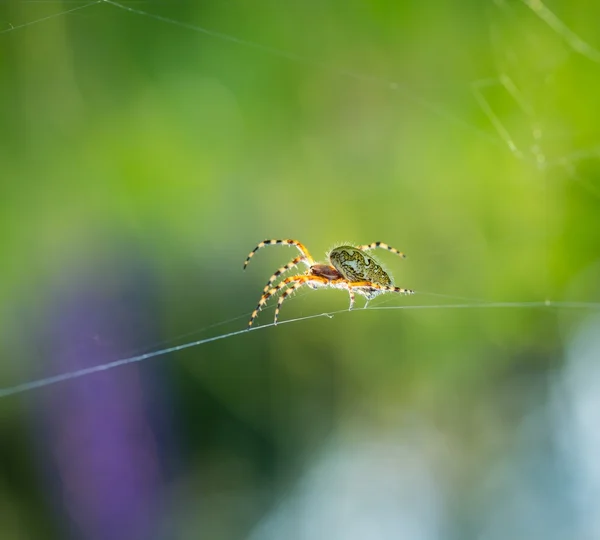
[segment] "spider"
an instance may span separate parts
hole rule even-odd
[[[314,289],[321,287],[330,287],[347,290],[350,298],[349,310],[353,309],[355,298],[355,292],[365,297],[369,301],[379,295],[389,292],[404,294],[415,294],[412,290],[393,286],[391,277],[373,257],[365,251],[378,248],[385,249],[403,258],[405,255],[387,244],[379,242],[358,246],[342,245],[331,250],[328,254],[328,264],[316,263],[305,246],[297,240],[284,239],[282,240],[265,240],[257,245],[244,262],[244,271],[256,251],[268,245],[284,244],[297,247],[301,254],[275,272],[270,278],[263,290],[263,294],[249,321],[250,328],[260,311],[271,297],[277,295],[283,288],[288,287],[279,297],[274,317],[274,324],[277,324],[279,312],[285,299],[301,286],[306,285]],[[279,275],[302,263],[309,268],[304,274],[290,276],[273,286]]]

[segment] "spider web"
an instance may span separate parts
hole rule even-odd
[[[580,162],[597,161],[600,157],[600,144],[595,133],[590,134],[597,141],[587,147],[570,150],[576,134],[551,132],[546,138],[544,125],[546,110],[537,111],[539,103],[532,103],[520,88],[519,81],[512,78],[511,73],[522,74],[524,61],[521,55],[506,46],[502,31],[520,22],[515,10],[524,5],[558,38],[560,51],[553,65],[545,66],[543,76],[550,77],[575,54],[595,64],[600,63],[600,52],[568,28],[544,3],[531,0],[510,3],[502,0],[495,0],[494,20],[490,23],[490,40],[494,50],[498,74],[494,77],[472,81],[468,86],[477,105],[487,118],[494,132],[487,131],[453,113],[451,108],[428,100],[399,82],[363,73],[337,69],[311,58],[161,15],[138,7],[148,2],[133,2],[121,3],[110,0],[98,0],[91,2],[73,2],[31,1],[23,4],[52,6],[48,15],[29,21],[15,23],[5,22],[0,34],[6,34],[44,23],[50,20],[99,9],[116,9],[178,28],[182,30],[198,33],[288,61],[326,70],[335,76],[384,87],[419,107],[427,114],[437,117],[498,147],[507,149],[517,161],[535,166],[539,172],[544,194],[548,192],[549,174],[558,169],[595,198],[600,198],[600,190],[579,173]],[[600,303],[576,301],[554,301],[547,295],[543,300],[527,302],[510,301],[498,302],[417,290],[418,295],[459,300],[460,304],[382,307],[391,298],[381,299],[368,309],[375,310],[385,309],[446,308],[459,309],[548,307],[570,309],[599,309]],[[0,397],[82,376],[128,363],[140,361],[244,333],[248,328],[145,353],[100,365],[14,386],[0,390]],[[520,127],[529,125],[529,133],[515,135],[496,110],[506,104],[494,105],[494,98],[509,100],[516,109]],[[548,156],[544,146],[552,146],[557,138],[564,153]],[[212,324],[194,332],[201,332],[249,316],[249,312],[224,322]],[[282,322],[287,323],[342,313],[346,310],[297,318]],[[74,4],[70,9],[56,10],[56,6]],[[532,94],[535,99],[540,95],[539,88],[534,88]],[[265,329],[275,325],[267,324],[249,330]],[[535,44],[539,48],[545,46],[547,42]]]
[[[476,298],[478,290],[455,291],[451,281],[440,282],[440,290],[423,290],[403,280],[399,285],[416,289],[415,301],[408,304],[389,295],[379,298],[364,309],[340,309],[281,320],[279,325],[294,325],[318,318],[349,317],[367,317],[368,313],[423,310],[539,310],[555,314],[576,313],[577,327],[585,329],[597,318],[600,302],[589,294],[598,262],[592,262],[586,271],[593,276],[563,300],[547,271],[556,261],[552,240],[555,235],[553,217],[557,207],[556,200],[566,195],[584,198],[588,206],[598,209],[600,190],[597,179],[600,156],[600,136],[590,118],[595,119],[594,103],[599,89],[600,49],[579,34],[545,3],[534,0],[513,1],[496,0],[489,3],[489,41],[496,71],[492,76],[453,83],[444,88],[446,100],[438,101],[437,93],[424,84],[424,90],[361,70],[359,62],[349,70],[320,59],[310,48],[304,53],[258,41],[171,17],[167,4],[147,2],[119,2],[100,0],[92,2],[22,2],[37,12],[41,8],[46,14],[28,19],[21,10],[19,19],[0,20],[2,38],[6,41],[18,32],[35,30],[57,19],[75,27],[84,18],[120,17],[122,24],[153,25],[157,33],[169,27],[177,32],[201,35],[217,44],[238,48],[245,60],[267,57],[327,74],[335,88],[366,87],[388,93],[407,110],[414,107],[423,123],[441,125],[446,132],[474,141],[474,151],[489,152],[508,161],[516,175],[535,183],[539,192],[539,207],[527,211],[516,203],[517,213],[530,212],[535,216],[536,230],[525,231],[527,246],[543,251],[544,264],[535,269],[535,287],[529,281],[513,296],[500,289],[497,297]],[[0,398],[52,385],[233,337],[274,330],[274,324],[264,324],[248,330],[245,326],[248,313],[204,326],[192,333],[203,333],[234,324],[233,328],[204,338],[181,342],[185,336],[178,336],[174,345],[143,348],[148,351],[78,369],[0,387]],[[561,90],[571,76],[573,85],[579,84],[580,105],[570,102],[572,94],[562,95]],[[299,293],[289,302],[308,310],[311,293]],[[272,523],[260,523],[254,533],[268,538]],[[597,261],[600,255],[596,246],[589,246],[588,261]],[[434,261],[440,250],[420,251],[427,261]],[[514,262],[517,274],[530,271]],[[451,252],[454,262],[463,251],[459,248]],[[485,538],[496,538],[491,525]],[[522,301],[532,288],[535,292],[533,298]],[[598,524],[591,523],[586,530],[597,530]],[[413,255],[408,262],[417,265],[417,258]],[[246,252],[237,253],[241,264]],[[581,223],[582,230],[590,229],[588,224]],[[260,318],[269,317],[269,307]],[[506,201],[500,201],[504,209],[510,204]],[[351,530],[343,537],[352,538]],[[291,498],[302,498],[297,492]],[[367,237],[360,241],[377,240]]]

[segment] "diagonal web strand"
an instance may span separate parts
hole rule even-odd
[[[112,0],[99,0],[128,12],[153,19],[165,23],[173,25],[212,37],[254,49],[270,55],[315,68],[321,69],[339,76],[368,83],[378,84],[400,93],[409,100],[438,117],[477,134],[490,142],[499,146],[503,146],[502,142],[488,132],[477,127],[445,109],[444,107],[427,100],[410,91],[406,86],[396,81],[353,71],[336,69],[329,65],[311,58],[273,47],[268,46],[252,41],[239,38],[235,36],[149,12],[121,4]]]
[[[569,28],[540,0],[522,0],[524,4],[528,7],[543,21],[554,31],[564,39],[571,49],[592,61],[596,63],[600,63],[600,51],[590,45],[582,39],[574,32]]]
[[[67,10],[52,14],[42,18],[15,26],[11,24],[9,28],[0,31],[0,35],[6,33],[20,29],[39,23],[47,21],[51,19],[63,16],[72,13],[76,11],[82,10],[101,3],[105,0],[96,0],[91,2],[80,5]]]
[[[239,330],[179,345],[94,366],[34,380],[0,389],[0,398],[6,397],[66,381],[75,379],[103,371],[165,355],[224,339],[247,333],[274,327],[276,323],[270,323],[261,326]],[[389,310],[459,309],[496,309],[529,308],[594,309],[600,309],[600,303],[590,302],[556,302],[547,300],[545,301],[523,302],[500,302],[478,303],[402,306],[377,306],[352,310],[354,312]],[[323,317],[333,318],[336,314],[349,313],[349,309],[343,309],[328,313],[322,313],[279,322],[278,325],[288,324]]]
[[[1,34],[16,30],[102,3],[138,15],[262,52],[266,54],[327,71],[336,75],[359,81],[378,84],[400,93],[429,112],[477,133],[488,140],[510,150],[515,157],[522,161],[529,161],[522,151],[518,148],[499,117],[485,98],[482,91],[489,85],[502,84],[524,112],[531,116],[530,108],[510,79],[502,73],[498,78],[475,81],[470,88],[477,102],[496,130],[497,136],[478,128],[441,106],[426,100],[402,84],[388,79],[351,71],[337,69],[320,61],[220,32],[155,14],[110,0],[95,0],[33,21],[1,30]],[[139,354],[94,366],[34,380],[0,389],[0,398],[78,378],[98,372],[176,352],[245,333],[272,327],[274,323],[221,334],[215,336]],[[524,308],[600,309],[600,303],[590,302],[555,302],[550,300],[527,302],[495,302],[422,292],[422,295],[451,299],[462,303],[435,305],[414,305],[390,306],[376,305],[354,311],[413,309],[471,309],[492,308],[499,309]],[[596,63],[600,63],[600,52],[584,41],[564,24],[541,0],[522,0],[538,17],[567,42],[572,49]],[[348,313],[347,308],[329,313],[322,313],[278,322],[284,324],[322,317],[332,317],[337,314]],[[229,323],[246,316],[242,315],[178,337],[184,337]],[[550,164],[564,166],[580,157],[573,153]],[[582,158],[596,154],[597,147],[590,151],[582,151]]]

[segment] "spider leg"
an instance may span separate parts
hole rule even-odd
[[[253,325],[254,320],[258,315],[262,308],[267,303],[271,296],[277,295],[279,291],[291,282],[297,279],[303,278],[308,276],[299,276],[291,276],[282,281],[273,288],[272,288],[261,296],[258,304],[253,312],[249,321],[249,327]]]
[[[352,282],[348,283],[349,290],[356,289],[359,294],[365,296],[366,300],[365,308],[368,304],[368,302],[380,294],[388,292],[393,292],[406,295],[410,295],[415,294],[413,290],[390,286],[384,286],[368,281],[359,281],[357,282]],[[350,308],[352,310],[352,302]]]
[[[244,270],[248,264],[250,260],[259,249],[268,245],[284,244],[287,245],[292,246],[292,245],[297,247],[303,255],[306,260],[308,265],[313,265],[314,261],[312,257],[307,249],[303,244],[296,240],[290,239],[284,239],[280,240],[272,239],[267,239],[257,245],[248,256],[244,263]]]
[[[304,285],[311,285],[310,281],[326,285],[333,283],[326,278],[319,276],[299,276],[299,279],[294,280],[294,283],[287,289],[283,293],[279,298],[274,317],[274,324],[276,325],[278,321],[278,316],[282,305],[286,298],[288,298],[295,290]]]
[[[324,284],[337,288],[343,288],[348,291],[350,298],[349,310],[353,309],[355,298],[354,289],[366,296],[368,300],[379,294],[386,292],[394,292],[404,294],[414,294],[414,291],[407,289],[391,286],[382,286],[370,281],[365,281],[349,282],[343,278],[332,280],[328,280],[319,276],[294,276],[285,280],[269,292],[272,292],[283,287],[285,283],[294,282],[279,298],[277,306],[275,311],[274,324],[277,324],[278,316],[282,305],[286,298],[292,294],[296,289],[304,285],[308,285],[314,288],[320,284]]]
[[[263,290],[263,294],[264,293],[268,292],[272,285],[274,281],[276,281],[277,277],[291,268],[303,262],[308,265],[309,263],[304,255],[300,255],[302,256],[297,257],[287,264],[279,268],[270,278]]]
[[[354,292],[351,287],[348,287],[348,291],[350,298],[349,310],[352,310],[354,305],[355,300],[355,296]]]
[[[350,300],[349,310],[352,310],[354,305],[355,299],[355,295],[350,283],[344,278],[339,278],[341,279],[332,280],[330,283],[331,286],[335,288],[344,289],[348,291]]]
[[[271,297],[275,295],[282,289],[292,282],[297,282],[306,283],[311,281],[315,282],[319,282],[319,284],[325,284],[329,283],[329,279],[320,276],[304,275],[294,275],[296,276],[291,276],[282,281],[273,288],[268,291],[267,293],[263,294],[256,308],[252,314],[248,325],[251,326],[261,310]]]
[[[381,287],[381,291],[384,292],[393,292],[405,295],[411,295],[415,294],[414,290],[396,287],[390,287],[392,286],[388,287]]]
[[[373,299],[377,295],[389,292],[393,292],[405,295],[413,295],[415,291],[408,289],[392,286],[383,286],[376,283],[365,281],[367,282],[357,282],[357,284],[350,284],[361,289],[367,289],[361,292],[361,294],[365,295],[369,300]]]
[[[373,242],[373,243],[366,245],[357,246],[359,250],[366,251],[378,248],[385,249],[401,257],[402,258],[406,258],[405,253],[401,252],[389,245],[382,242]]]

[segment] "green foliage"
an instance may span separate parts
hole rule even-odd
[[[319,260],[334,243],[386,241],[408,254],[404,262],[387,253],[378,254],[398,286],[417,290],[413,297],[383,295],[371,304],[416,306],[484,301],[595,300],[600,223],[597,106],[600,89],[600,64],[573,48],[566,33],[551,28],[523,3],[463,1],[445,7],[416,2],[179,3],[138,5],[140,9],[183,23],[173,24],[102,3],[1,34],[0,241],[3,262],[0,272],[0,327],[8,329],[0,364],[2,386],[32,378],[44,362],[44,352],[26,342],[41,327],[18,317],[24,310],[45,314],[75,279],[94,267],[100,290],[118,291],[123,268],[142,266],[152,277],[150,286],[140,285],[138,298],[153,298],[153,330],[140,347],[252,311],[271,272],[292,258],[287,247],[263,249],[244,274],[240,268],[249,250],[264,238],[298,238]],[[561,329],[573,323],[547,309],[435,309],[358,312],[281,326],[170,355],[164,384],[180,397],[181,437],[191,450],[191,470],[204,459],[219,465],[219,445],[229,445],[216,434],[210,454],[193,426],[200,406],[210,407],[202,415],[234,418],[266,441],[257,454],[279,464],[277,471],[264,469],[243,449],[227,457],[239,466],[232,490],[277,485],[278,474],[293,478],[298,465],[328,432],[363,422],[387,433],[402,411],[412,411],[448,435],[458,477],[473,458],[483,467],[492,454],[510,444],[517,422],[513,407],[525,411],[532,404],[519,392],[510,408],[502,396],[533,376],[538,383],[563,362]],[[281,320],[344,308],[349,300],[342,291],[309,291],[284,305]],[[575,2],[561,7],[560,19],[593,48],[600,8]],[[0,23],[16,26],[67,10],[70,5],[23,3],[4,8]],[[0,402],[0,416],[11,430],[21,421],[16,405]],[[494,448],[477,435],[481,416],[496,435]],[[214,518],[215,538],[239,530]],[[7,451],[13,461],[25,444],[22,433]],[[220,491],[226,474],[202,488]],[[246,325],[246,316],[213,334]],[[470,488],[458,481],[453,485],[461,499]],[[42,505],[25,494],[21,508]],[[272,322],[272,311],[263,311],[258,322]],[[0,500],[9,485],[0,478]],[[253,518],[236,525],[244,531]]]

